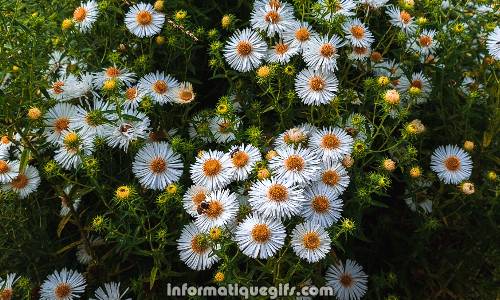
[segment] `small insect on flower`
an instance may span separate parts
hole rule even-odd
[[[343,202],[333,190],[324,186],[319,183],[315,183],[305,188],[304,195],[306,201],[301,213],[305,220],[313,223],[317,223],[324,227],[329,227],[340,219],[343,208]]]
[[[270,178],[255,182],[250,188],[248,201],[255,211],[265,217],[281,219],[286,219],[299,214],[300,213],[305,202],[305,199],[303,195],[303,189],[296,185],[294,185],[289,181]]]
[[[406,34],[409,34],[414,33],[417,27],[414,23],[414,19],[409,12],[405,11],[406,10],[401,10],[397,7],[391,5],[387,7],[387,12],[386,12],[390,19],[390,23],[394,26],[398,27],[403,30]]]
[[[234,170],[232,167],[230,155],[220,151],[209,150],[203,152],[201,156],[196,158],[195,162],[190,168],[191,178],[195,184],[207,187],[210,190],[214,190],[221,189],[227,186],[233,179]]]
[[[309,148],[303,148],[300,146],[296,148],[290,146],[286,146],[275,149],[278,155],[269,162],[269,166],[275,175],[277,179],[286,181],[295,184],[304,185],[316,179],[318,174],[317,173],[320,169],[320,159],[316,153]]]
[[[208,240],[194,223],[185,225],[177,242],[178,243],[177,248],[179,252],[180,258],[188,267],[194,270],[204,270],[209,268],[220,259],[214,252]]]
[[[295,80],[295,91],[305,105],[314,105],[318,106],[323,104],[327,104],[332,101],[338,90],[338,81],[336,77],[333,73],[325,73],[308,68],[301,71],[297,76]]]
[[[357,262],[347,259],[344,265],[341,261],[339,264],[330,266],[326,275],[327,284],[333,288],[338,299],[343,300],[359,300],[367,292],[367,279],[368,277],[361,267]]]
[[[195,222],[196,226],[203,232],[207,232],[214,227],[223,227],[234,221],[239,209],[239,205],[235,194],[226,189],[211,192],[205,200],[201,202],[197,211],[199,213]]]
[[[78,298],[80,298],[80,294],[84,293],[86,285],[86,281],[84,277],[78,272],[73,270],[68,270],[64,268],[60,271],[56,271],[47,277],[47,279],[43,283],[41,287],[40,294],[40,299],[44,300],[48,300],[61,299],[68,300]]]
[[[368,29],[365,24],[364,24],[357,18],[350,20],[346,21],[342,26],[342,28],[346,34],[346,38],[350,42],[351,46],[362,47],[370,47],[374,40],[372,33]]]
[[[99,14],[98,5],[96,1],[92,0],[85,3],[82,2],[79,7],[76,8],[73,13],[73,21],[75,22],[76,26],[80,31],[84,33],[90,30],[94,22],[96,21]]]
[[[194,217],[195,217],[205,212],[203,211],[208,208],[208,204],[205,200],[209,192],[209,190],[203,186],[193,185],[187,190],[183,197],[183,206],[187,213]]]
[[[315,70],[320,70],[326,73],[330,72],[334,72],[337,68],[337,59],[339,56],[338,52],[339,48],[343,47],[344,43],[342,39],[336,35],[329,37],[327,35],[323,36],[318,36],[316,35],[311,38],[309,42],[304,46],[303,56],[304,60],[309,67]]]
[[[235,179],[239,181],[246,180],[250,174],[254,167],[258,161],[262,160],[262,156],[259,149],[250,144],[246,145],[243,144],[239,146],[233,146],[230,150],[230,154],[232,166],[234,170],[234,175]]]
[[[328,234],[322,226],[317,223],[306,222],[297,225],[293,231],[291,242],[292,248],[296,255],[310,263],[317,262],[326,257],[331,248],[331,240]]]
[[[497,60],[500,60],[500,27],[497,26],[492,32],[488,35],[486,44],[489,54]]]
[[[178,81],[170,75],[166,75],[162,72],[156,71],[156,73],[149,73],[139,80],[138,85],[139,90],[143,91],[152,98],[153,101],[159,104],[163,104],[171,102],[175,102],[176,92],[180,85]]]
[[[322,158],[324,162],[341,160],[345,155],[351,154],[353,147],[353,139],[344,129],[337,127],[328,127],[316,131],[311,137],[310,141],[310,145],[311,149],[317,153]]]
[[[293,8],[287,3],[282,2],[279,7],[275,6],[268,5],[255,5],[250,20],[253,29],[258,29],[266,33],[268,37],[274,37],[277,33],[280,37],[285,30],[291,26],[295,20],[293,13]]]
[[[155,10],[151,4],[141,2],[131,7],[125,16],[125,24],[129,31],[140,38],[152,36],[160,32],[165,21],[165,16],[161,13]]]
[[[148,188],[155,190],[163,190],[168,185],[178,180],[183,172],[183,164],[180,155],[174,152],[170,145],[165,142],[153,142],[142,147],[136,155],[132,166],[132,170],[134,174],[138,179],[142,186]]]
[[[313,30],[312,26],[305,22],[299,22],[297,21],[292,23],[292,25],[284,31],[283,36],[283,40],[292,47],[297,48],[299,53],[303,51],[303,50],[307,44],[313,37],[317,36],[317,33]]]
[[[471,158],[469,154],[455,145],[439,146],[434,152],[431,158],[431,168],[444,183],[451,184],[458,184],[463,181],[469,179],[473,166]]]
[[[234,239],[238,245],[239,249],[246,255],[253,258],[267,259],[272,256],[283,247],[286,236],[285,226],[278,220],[265,218],[255,214],[249,216],[239,224],[234,233]]]
[[[122,292],[120,292],[120,287],[121,283],[117,282],[112,282],[108,283],[104,283],[104,290],[101,286],[95,292],[94,298],[90,298],[90,300],[132,300],[132,298],[128,298],[124,299],[126,293],[128,292],[129,288],[127,288]]]
[[[261,38],[259,34],[248,28],[246,29],[236,31],[231,37],[223,50],[225,59],[233,69],[242,72],[246,72],[254,69],[258,67],[266,56],[268,49],[267,45]]]

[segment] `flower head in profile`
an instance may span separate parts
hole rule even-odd
[[[104,289],[100,286],[95,292],[95,298],[90,298],[90,300],[132,300],[132,298],[124,298],[129,289],[127,288],[122,292],[120,291],[120,287],[121,283],[119,282],[111,282],[109,283],[105,283],[104,285]]]

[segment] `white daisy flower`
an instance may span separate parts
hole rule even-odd
[[[150,37],[160,32],[165,21],[165,17],[163,14],[156,11],[151,4],[141,2],[131,7],[129,11],[125,14],[125,24],[128,30],[135,35],[141,38],[146,37]]]
[[[231,163],[234,170],[234,178],[239,181],[246,180],[253,169],[257,162],[262,160],[261,154],[258,148],[250,144],[246,145],[242,144],[238,146],[232,146],[229,151],[230,151]]]
[[[385,76],[389,78],[398,78],[405,74],[404,73],[399,63],[398,63],[394,60],[388,60],[375,65],[374,68],[375,75],[380,76]]]
[[[94,298],[90,298],[90,300],[132,300],[132,298],[124,298],[126,293],[128,292],[129,288],[127,288],[122,292],[120,292],[120,287],[121,283],[119,282],[112,282],[108,283],[104,283],[104,289],[100,286],[95,292]]]
[[[373,43],[374,39],[372,33],[368,29],[366,25],[361,22],[358,18],[354,18],[354,19],[346,21],[342,26],[342,28],[345,32],[346,36],[352,46],[361,47],[369,47]]]
[[[204,186],[211,190],[216,190],[224,188],[232,181],[234,169],[233,170],[230,155],[216,150],[203,151],[203,153],[197,157],[195,163],[190,166],[191,179],[193,180],[194,184]]]
[[[239,126],[239,119],[231,120],[223,118],[219,116],[215,116],[210,119],[209,127],[210,131],[214,137],[216,142],[221,143],[226,143],[232,141],[236,139],[235,133]]]
[[[242,72],[246,72],[254,69],[260,65],[262,61],[266,56],[268,49],[267,45],[261,38],[258,33],[248,28],[236,31],[231,37],[223,50],[225,59],[233,69]]]
[[[92,73],[88,72],[82,72],[79,77],[79,83],[80,81],[79,87],[80,95],[88,99],[90,95],[94,97],[94,99],[99,97],[98,93],[94,90],[94,85],[93,80],[94,82],[94,76]]]
[[[138,86],[131,86],[126,89],[124,93],[124,99],[123,108],[126,110],[135,110],[137,109],[145,94],[145,92],[141,90],[139,90]]]
[[[68,57],[62,52],[58,50],[54,50],[49,56],[48,68],[47,73],[49,74],[53,74],[64,75],[66,67],[70,62],[69,57]]]
[[[417,28],[417,26],[414,22],[414,18],[412,17],[410,13],[404,10],[400,10],[399,8],[392,5],[391,5],[387,7],[387,12],[386,12],[390,19],[390,23],[394,26],[395,26],[403,30],[406,34],[410,34],[415,32]]]
[[[138,81],[138,86],[139,90],[143,91],[152,98],[153,101],[159,104],[163,104],[175,101],[176,95],[176,91],[179,86],[179,82],[174,78],[168,74],[166,75],[162,72],[155,71],[157,73],[150,73],[146,75]]]
[[[76,257],[78,262],[83,265],[88,265],[93,259],[92,255],[87,251],[87,247],[85,245],[82,240],[82,242],[77,246]],[[101,238],[97,237],[92,237],[88,239],[91,248],[92,247],[105,244],[104,243],[104,242]]]
[[[357,2],[361,5],[364,5],[370,8],[371,9],[378,9],[386,5],[389,0],[359,0],[359,2]]]
[[[330,72],[334,72],[337,68],[338,49],[345,45],[341,38],[336,35],[330,37],[326,36],[316,36],[312,37],[305,47],[303,52],[303,56],[304,60],[310,68],[312,68],[315,70],[320,70],[326,73]]]
[[[223,227],[234,221],[239,209],[239,205],[235,194],[226,189],[221,189],[223,190],[212,191],[205,200],[207,207],[201,214],[199,214],[195,221],[196,226],[203,232],[207,232],[214,227]]]
[[[311,136],[310,143],[310,147],[315,151],[322,157],[323,161],[337,161],[342,160],[344,156],[351,153],[353,148],[353,139],[345,130],[338,127],[328,127],[317,131]]]
[[[13,289],[14,284],[15,284],[20,277],[15,273],[8,273],[5,279],[0,278],[0,299],[5,300],[11,300],[14,292]]]
[[[190,122],[188,131],[190,138],[194,139],[197,138],[207,143],[212,141],[212,135],[210,129],[210,121],[207,116],[198,114],[193,117],[192,116],[191,122]]]
[[[286,235],[285,227],[283,225],[279,220],[264,218],[255,214],[249,216],[239,224],[234,233],[234,239],[238,245],[239,249],[246,255],[253,258],[267,259],[272,256],[283,247]]]
[[[343,204],[342,200],[338,198],[337,194],[332,190],[318,183],[308,186],[304,191],[304,196],[306,200],[306,203],[301,213],[305,220],[313,223],[317,223],[324,227],[329,227],[340,219],[343,208]]]
[[[271,63],[275,63],[284,64],[288,63],[293,56],[297,54],[299,49],[295,47],[288,43],[282,42],[284,41],[278,41],[272,48],[268,50],[267,61]]]
[[[348,56],[348,57],[350,60],[359,61],[365,61],[369,56],[370,58],[371,51],[370,47],[358,47],[354,46],[353,48],[352,46],[352,51]]]
[[[190,268],[198,271],[208,269],[220,259],[214,252],[208,240],[194,223],[185,225],[178,240],[178,244],[177,248],[180,254],[180,259]]]
[[[330,160],[331,161],[324,162],[322,168],[320,172],[319,181],[318,179],[319,184],[332,191],[337,195],[341,195],[346,189],[349,184],[350,179],[346,170],[343,165],[339,162],[334,161]]]
[[[250,195],[248,200],[254,211],[265,217],[281,219],[287,219],[300,213],[306,200],[303,195],[303,189],[287,180],[282,180],[274,178],[271,178],[253,183],[248,194]]]
[[[338,90],[338,81],[336,77],[333,73],[325,73],[308,68],[301,71],[295,79],[295,90],[297,94],[305,105],[321,105],[330,103]]]
[[[436,149],[432,155],[431,160],[431,168],[444,183],[451,184],[458,184],[465,180],[469,179],[472,171],[473,164],[470,155],[456,145],[448,145],[446,146],[441,146]]]
[[[285,43],[290,45],[290,47],[297,48],[299,52],[302,52],[305,47],[310,40],[318,34],[313,30],[312,26],[305,22],[300,22],[296,21],[298,22],[293,22],[291,26],[284,31],[283,35],[283,39]]]
[[[321,11],[320,9],[321,17],[325,20],[331,20],[336,17],[342,16],[350,17],[355,15],[356,2],[352,0],[321,0],[318,2],[321,7]]]
[[[44,133],[48,141],[53,144],[57,144],[60,139],[62,135],[65,131],[69,130],[72,120],[76,118],[78,110],[76,106],[66,103],[58,103],[47,112],[45,116],[45,131]]]
[[[301,223],[296,226],[292,233],[291,246],[296,255],[310,263],[318,262],[320,260],[326,257],[331,248],[331,240],[328,234],[322,226],[318,223],[304,222],[306,223]]]
[[[309,139],[312,134],[317,128],[310,124],[306,123],[289,129],[279,135],[276,139],[274,143],[275,147],[277,148],[285,146],[295,146],[300,145],[304,147],[308,145]]]
[[[329,286],[333,287],[336,295],[339,300],[359,300],[367,291],[367,276],[360,265],[354,261],[347,259],[344,267],[341,261],[338,265],[330,266],[326,274],[326,279]]]
[[[75,116],[70,122],[70,127],[71,129],[80,131],[83,135],[86,135],[93,139],[96,137],[100,137],[104,136],[105,132],[105,124],[110,121],[115,121],[117,116],[110,112],[115,110],[115,106],[113,103],[109,103],[99,99],[97,99],[92,102],[88,104],[88,109],[81,107],[77,107],[77,111]]]
[[[96,88],[102,88],[105,82],[109,80],[115,80],[126,85],[126,86],[130,86],[135,80],[135,74],[129,71],[125,68],[119,68],[114,65],[107,68],[103,69],[103,71],[92,74],[94,75],[93,83]]]
[[[106,126],[105,131],[105,138],[108,145],[113,148],[117,147],[127,152],[130,142],[140,139],[146,139],[148,136],[150,128],[150,119],[142,112],[130,110],[122,111],[122,116],[115,122]]]
[[[62,138],[59,142],[59,148],[55,152],[54,159],[62,168],[67,170],[76,169],[82,163],[84,155],[85,156],[91,155],[93,151],[93,139],[89,136],[76,131],[64,131]]]
[[[91,28],[93,24],[97,19],[99,13],[97,1],[92,0],[85,3],[82,2],[79,7],[76,8],[73,13],[73,20],[75,23],[77,28],[79,28],[80,32],[87,32]]]
[[[2,189],[6,191],[12,191],[18,194],[19,198],[23,199],[35,191],[38,187],[41,181],[38,170],[32,166],[28,166],[24,172],[20,172],[16,177],[9,182],[3,185]]]
[[[497,26],[492,32],[488,35],[486,44],[489,54],[495,58],[496,60],[500,60],[500,27]]]
[[[19,172],[20,162],[16,160],[17,161],[11,161],[7,160],[7,157],[0,159],[0,183],[7,183],[11,181],[18,176]]]
[[[425,99],[431,94],[432,88],[430,81],[422,72],[412,74],[411,79],[405,76],[401,77],[397,86],[397,90],[402,93],[408,94],[410,93],[417,96],[417,99]]]
[[[439,46],[439,42],[435,40],[436,31],[432,30],[424,29],[417,38],[413,41],[409,41],[409,48],[423,56],[426,56],[434,54],[436,50]]]
[[[174,152],[170,145],[165,142],[154,142],[146,145],[137,152],[132,167],[132,171],[143,187],[155,190],[163,190],[168,185],[178,180],[183,172],[183,164],[180,155]]]
[[[55,300],[53,299],[62,300],[70,300],[76,298],[80,298],[80,294],[84,293],[86,285],[86,281],[84,277],[78,272],[73,270],[68,270],[64,267],[60,272],[56,271],[50,275],[46,279],[41,286],[40,295],[40,300]]]
[[[193,91],[193,88],[191,83],[187,82],[181,82],[176,90],[176,97],[174,98],[174,102],[180,104],[186,104],[190,103],[194,100],[196,95]]]
[[[71,210],[70,206],[69,205],[70,199],[69,199],[73,185],[69,185],[64,188],[64,193],[61,197],[60,195],[61,203],[61,207],[59,215],[62,217],[68,215]],[[71,199],[73,204],[73,209],[77,212],[81,199],[82,198],[78,197],[74,199]]]
[[[272,37],[277,34],[281,36],[286,29],[291,26],[295,20],[293,13],[293,8],[287,3],[282,3],[279,7],[269,5],[263,6],[255,6],[250,19],[251,24],[252,28],[256,28],[266,33],[268,37]]]
[[[411,197],[407,197],[406,199],[405,197],[405,202],[408,206],[413,212],[416,212],[418,207],[419,208],[422,209],[423,212],[428,214],[429,213],[433,212],[432,211],[433,204],[431,200],[417,201],[415,200]]]
[[[81,96],[80,87],[80,83],[77,77],[71,74],[67,75],[68,76],[63,76],[55,81],[51,83],[51,87],[48,91],[49,95],[54,99],[60,101],[67,101],[77,97]]]
[[[281,147],[276,149],[277,154],[269,163],[270,167],[277,179],[281,179],[289,182],[293,184],[297,184],[304,185],[311,181],[315,180],[318,174],[317,173],[320,168],[320,160],[315,152],[307,148],[298,147],[296,149],[289,146],[287,147]]]
[[[199,185],[191,185],[186,192],[183,197],[183,206],[187,213],[194,217],[196,217],[199,215],[197,210],[202,202],[206,200],[207,197],[210,192],[206,187]]]

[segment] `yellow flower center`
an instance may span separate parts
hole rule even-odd
[[[309,85],[312,90],[316,92],[322,91],[325,87],[326,83],[324,79],[321,77],[316,75],[312,77],[311,77],[309,81]]]
[[[248,56],[252,51],[252,45],[247,41],[241,41],[237,44],[236,49],[238,55],[243,56]]]
[[[276,44],[275,48],[275,52],[280,55],[281,55],[285,54],[288,50],[289,46],[287,44],[283,43],[279,43],[277,44]]]
[[[362,39],[365,35],[365,30],[362,26],[358,25],[354,25],[356,26],[352,26],[350,30],[351,34],[357,39]]]
[[[324,57],[330,58],[331,57],[336,53],[336,48],[332,45],[329,43],[324,43],[320,48],[320,54]]]
[[[232,161],[235,166],[239,168],[246,166],[249,160],[249,156],[246,152],[242,151],[237,151],[232,157]]]
[[[278,12],[274,10],[270,10],[264,17],[265,21],[269,23],[275,24],[279,22],[280,20],[280,16]]]
[[[274,184],[269,188],[268,192],[268,196],[270,200],[277,202],[281,202],[286,200],[288,196],[288,191],[286,187],[280,184]]]
[[[458,157],[454,156],[449,156],[451,157],[446,158],[444,162],[445,167],[450,171],[456,171],[460,168],[461,164],[461,163]]]
[[[209,202],[209,206],[205,213],[209,218],[213,219],[218,217],[222,214],[223,210],[223,207],[220,201],[217,200],[213,200]]]
[[[252,230],[251,233],[253,240],[259,243],[263,243],[267,242],[270,238],[271,234],[271,232],[267,224],[256,224]]]
[[[296,171],[300,171],[304,169],[305,163],[304,159],[298,155],[291,155],[284,161],[285,167],[287,170]]]
[[[151,13],[147,11],[139,11],[136,16],[136,20],[139,25],[146,26],[151,24],[152,22],[153,17]]]
[[[329,149],[329,150],[338,148],[340,146],[341,142],[339,138],[334,134],[330,133],[323,135],[321,142],[321,147],[325,149]]]
[[[320,241],[319,234],[316,232],[312,231],[307,233],[303,236],[303,244],[306,249],[313,250],[317,249],[320,245]]]
[[[10,168],[6,161],[2,160],[0,160],[0,174],[4,174],[8,172],[10,169]]]
[[[196,235],[192,238],[191,243],[191,247],[192,251],[198,254],[203,254],[208,248],[206,244],[206,243],[203,242],[203,237],[200,235]]]
[[[323,195],[318,195],[314,197],[312,201],[312,207],[315,212],[320,213],[324,213],[328,210],[330,206],[329,201],[327,197]]]
[[[164,172],[167,168],[167,163],[164,158],[159,157],[157,157],[150,161],[150,169],[153,173],[157,173],[158,174]]]
[[[76,22],[80,22],[84,21],[87,15],[87,10],[83,7],[79,7],[75,9],[73,14],[73,18]]]
[[[322,182],[328,185],[333,186],[334,186],[339,182],[340,178],[339,174],[336,171],[332,170],[326,170],[322,175]]]
[[[105,70],[107,76],[113,78],[118,77],[120,74],[121,73],[119,69],[115,67],[110,67],[106,69],[106,72]]]
[[[307,28],[303,27],[301,27],[295,32],[295,36],[298,41],[303,42],[308,41],[310,37],[310,33]]]
[[[222,166],[220,162],[216,159],[209,159],[204,163],[203,167],[203,171],[206,177],[207,176],[214,176],[220,173]]]
[[[167,83],[163,80],[157,80],[153,85],[152,87],[155,92],[159,94],[164,94],[168,91],[168,87]]]

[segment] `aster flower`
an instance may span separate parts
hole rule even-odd
[[[239,119],[232,120],[218,116],[214,116],[214,117],[210,119],[209,126],[210,131],[214,137],[216,142],[221,143],[226,143],[235,140],[236,137],[234,133],[237,129],[239,125]]]
[[[100,286],[95,292],[95,298],[90,298],[90,300],[132,300],[132,298],[128,298],[124,299],[125,295],[128,291],[129,290],[128,288],[123,291],[124,292],[120,292],[120,287],[121,283],[117,282],[111,282],[109,283],[105,283],[104,285],[104,289]]]
[[[77,28],[82,32],[87,32],[91,28],[93,24],[97,19],[99,12],[97,2],[93,0],[84,3],[82,2],[79,7],[76,8],[73,13],[73,20],[75,23]]]
[[[232,180],[234,172],[231,161],[230,155],[216,150],[203,151],[203,153],[197,157],[195,162],[190,168],[191,178],[195,184],[204,186],[211,190],[221,189],[227,186]]]
[[[72,99],[81,96],[80,87],[80,83],[77,77],[71,74],[60,77],[60,78],[55,81],[51,83],[51,87],[48,91],[49,95],[54,99],[60,101],[67,101]]]
[[[165,17],[163,14],[156,11],[151,4],[141,2],[131,7],[125,16],[125,24],[128,30],[135,35],[141,38],[146,37],[150,37],[160,32],[165,21]]]
[[[300,72],[295,79],[295,91],[301,99],[304,104],[309,105],[318,105],[330,103],[338,90],[338,81],[336,77],[333,73],[325,73],[308,68],[310,69],[305,69]]]
[[[324,162],[321,169],[318,182],[327,189],[332,190],[335,194],[340,196],[345,190],[349,184],[350,179],[346,170],[343,165],[339,162],[332,161]]]
[[[96,88],[102,88],[105,82],[109,80],[115,80],[126,85],[126,86],[130,86],[135,80],[135,74],[129,71],[125,68],[119,68],[114,65],[107,68],[103,69],[103,71],[99,72],[93,74],[94,78],[93,79],[93,83]]]
[[[231,37],[223,50],[225,59],[233,69],[242,72],[246,72],[254,69],[260,65],[262,61],[266,56],[268,48],[266,43],[261,38],[259,34],[248,28],[246,29],[236,31]]]
[[[353,148],[353,139],[345,130],[338,127],[329,127],[316,131],[311,137],[310,142],[310,146],[317,154],[323,158],[323,161],[337,161],[341,160],[344,156],[351,153]]]
[[[69,57],[67,56],[62,52],[58,50],[54,50],[49,56],[49,60],[48,65],[49,67],[47,73],[50,74],[56,74],[60,76],[65,74],[67,65],[70,63]]]
[[[414,22],[414,18],[412,17],[410,13],[404,10],[400,10],[399,8],[392,5],[391,5],[387,7],[387,12],[386,12],[390,19],[390,22],[392,25],[397,27],[404,31],[406,34],[410,34],[415,32],[417,28],[417,26]]]
[[[286,235],[285,227],[283,225],[279,220],[264,218],[258,215],[254,214],[249,216],[239,224],[234,233],[234,239],[238,245],[239,249],[246,255],[253,258],[267,259],[272,256],[283,247]]]
[[[336,17],[341,16],[350,17],[355,15],[356,2],[352,0],[321,0],[318,2],[321,7],[321,17],[326,20],[331,20]]]
[[[404,75],[402,68],[401,68],[399,63],[398,63],[394,60],[388,60],[375,65],[373,69],[374,69],[375,74],[378,76],[385,76],[389,78],[398,78]]]
[[[371,51],[370,47],[358,47],[354,46],[353,48],[352,46],[352,51],[348,56],[349,59],[357,61],[364,61],[370,56],[371,52]]]
[[[23,199],[35,191],[38,187],[41,181],[38,170],[32,166],[28,166],[24,172],[19,172],[19,174],[9,182],[3,185],[2,189],[6,191],[12,191],[19,195],[19,198]]]
[[[125,90],[124,95],[124,99],[123,108],[126,110],[136,110],[139,106],[139,105],[143,98],[146,93],[138,88],[138,86],[130,86]]]
[[[327,284],[332,287],[333,287],[336,295],[339,300],[359,300],[367,291],[367,276],[360,265],[354,261],[347,259],[344,267],[341,261],[338,265],[329,266],[326,276]]]
[[[472,161],[469,154],[455,145],[448,145],[446,146],[441,146],[436,149],[432,155],[431,160],[431,168],[444,183],[451,184],[458,184],[463,181],[469,179],[472,171]]]
[[[12,299],[13,293],[13,287],[19,278],[19,276],[15,273],[8,273],[5,279],[0,278],[0,299],[3,300],[8,300]]]
[[[238,146],[233,146],[230,148],[230,152],[232,167],[234,170],[234,175],[235,179],[239,181],[246,180],[254,167],[258,161],[262,160],[261,154],[258,148],[250,144],[246,145],[242,144]]]
[[[436,31],[432,30],[424,29],[414,41],[409,41],[409,47],[414,51],[418,53],[423,56],[431,55],[435,53],[437,47],[439,47],[439,43],[435,39]]]
[[[89,136],[76,131],[65,131],[62,138],[59,142],[59,148],[55,152],[54,160],[64,169],[68,170],[75,169],[82,163],[83,156],[89,156],[93,151],[93,139]]]
[[[202,232],[207,232],[214,227],[222,227],[227,225],[233,221],[238,213],[239,206],[235,194],[226,189],[221,189],[223,190],[212,191],[205,200],[208,206],[196,219],[195,224]]]
[[[432,90],[432,87],[429,79],[421,72],[411,74],[411,78],[404,76],[400,79],[399,83],[396,88],[401,92],[407,94],[415,95],[417,99],[420,102],[424,101],[430,94]]]
[[[138,81],[138,86],[139,90],[143,91],[152,98],[153,101],[160,104],[166,104],[164,103],[174,102],[176,97],[176,91],[179,86],[179,82],[174,78],[161,72],[156,71],[156,73],[150,73],[146,75]]]
[[[316,183],[305,188],[304,195],[306,201],[301,214],[305,219],[307,221],[320,224],[323,227],[329,227],[340,219],[343,205],[342,200],[337,198],[337,194],[331,189],[324,186],[319,183]]]
[[[64,268],[60,271],[56,271],[47,277],[47,278],[43,283],[41,287],[40,294],[41,300],[54,300],[52,299],[70,300],[75,298],[79,298],[81,294],[85,291],[86,283],[85,279],[79,272],[72,270],[68,270]]]
[[[305,22],[300,22],[296,21],[291,24],[290,27],[285,30],[283,34],[283,38],[284,42],[290,45],[290,47],[297,48],[298,52],[302,52],[305,47],[310,40],[318,34],[313,30],[312,26]]]
[[[132,166],[132,170],[134,174],[138,179],[142,186],[148,188],[155,190],[163,190],[168,185],[178,180],[182,174],[183,170],[183,164],[180,155],[175,153],[167,142],[154,142],[146,145],[137,152]]]
[[[66,103],[58,103],[47,112],[45,116],[45,136],[47,136],[47,140],[53,144],[57,144],[61,137],[64,131],[69,130],[72,120],[76,118],[78,110],[76,106]]]
[[[354,18],[354,19],[346,21],[342,26],[342,28],[346,34],[346,38],[352,46],[361,47],[369,47],[373,43],[374,39],[372,33],[368,29],[365,24],[362,23],[358,18]]]
[[[277,179],[281,179],[296,184],[304,185],[315,179],[320,168],[320,160],[314,152],[307,148],[297,147],[299,148],[287,147],[276,148],[277,155],[269,163],[270,168],[272,169]]]
[[[199,185],[191,185],[186,192],[183,197],[183,206],[187,213],[194,217],[199,215],[197,211],[200,205],[207,197],[210,192],[206,187]]]
[[[148,137],[148,133],[150,129],[150,120],[147,115],[141,112],[128,110],[122,112],[122,115],[112,124],[105,125],[105,137],[107,144],[111,147],[117,147],[127,152],[130,141],[134,141],[140,139],[145,139]]]
[[[282,180],[274,178],[270,178],[255,182],[252,185],[249,192],[249,200],[248,200],[254,211],[265,217],[280,219],[286,219],[291,217],[300,213],[305,202],[305,199],[303,195],[303,189],[296,185],[294,185],[288,180]]]
[[[326,73],[335,71],[337,69],[337,65],[336,61],[339,56],[338,49],[345,45],[341,38],[336,35],[330,37],[326,36],[316,36],[312,37],[305,47],[303,53],[303,57],[308,66],[316,71],[319,70]]]
[[[9,161],[6,157],[1,159],[0,160],[0,183],[7,183],[11,181],[15,178],[16,178],[19,173],[20,162],[16,160],[14,161]]]
[[[191,83],[187,82],[181,82],[178,87],[175,91],[176,97],[174,98],[174,102],[180,104],[186,104],[190,103],[194,100],[196,95],[193,91],[193,88]]]
[[[488,35],[486,44],[489,54],[495,58],[496,60],[500,60],[500,27],[497,26],[492,32]]]
[[[70,199],[73,204],[73,208],[76,212],[77,211],[81,200],[81,198],[79,197],[72,199],[69,198],[71,194],[71,191],[73,187],[73,185],[68,185],[63,189],[64,193],[61,197],[60,195],[61,203],[61,207],[59,215],[62,217],[68,215],[71,210],[70,205],[69,207],[70,201]]]
[[[88,136],[91,138],[100,137],[104,136],[105,132],[105,123],[116,120],[116,115],[110,112],[115,110],[115,105],[104,101],[99,99],[95,99],[92,103],[88,103],[88,108],[78,107],[76,109],[76,114],[74,118],[70,122],[70,128],[79,131],[84,135]]]
[[[286,29],[292,25],[295,20],[293,14],[293,8],[287,3],[281,3],[280,7],[272,6],[268,4],[264,6],[260,5],[254,6],[254,9],[251,15],[250,21],[253,29],[255,28],[265,32],[268,37],[272,37],[277,34],[281,36]]]
[[[389,0],[359,0],[359,2],[357,2],[361,5],[364,5],[370,8],[371,9],[378,9],[386,5]]]
[[[76,257],[78,262],[83,265],[88,265],[93,259],[92,255],[88,252],[86,245],[82,242],[77,246]],[[92,247],[105,244],[104,243],[104,242],[101,238],[97,237],[90,237],[88,240],[91,248]]]
[[[177,248],[180,254],[180,259],[190,268],[194,270],[203,270],[208,269],[220,259],[214,252],[208,240],[194,223],[185,225],[178,240],[178,244]]]
[[[296,255],[310,263],[317,262],[325,257],[331,248],[331,240],[328,234],[322,226],[317,223],[306,222],[297,225],[293,231],[291,242],[292,248]]]
[[[212,140],[212,135],[210,131],[210,121],[206,115],[198,114],[191,119],[188,130],[190,138],[194,139],[197,138],[203,141],[204,142],[211,142]]]
[[[272,48],[268,50],[267,61],[271,63],[275,63],[284,64],[288,63],[292,57],[298,53],[298,48],[291,45],[291,44],[283,42],[284,41],[278,41]]]
[[[312,134],[317,128],[310,124],[305,123],[295,127],[291,128],[280,134],[276,139],[274,143],[275,147],[277,148],[285,146],[298,146],[296,145],[306,146],[308,145],[309,139]]]

